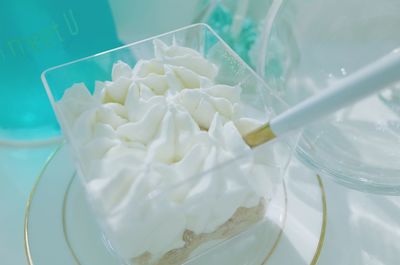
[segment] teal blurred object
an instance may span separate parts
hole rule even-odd
[[[43,140],[59,135],[59,128],[46,94],[40,79],[41,72],[49,67],[107,50],[122,45],[117,37],[112,14],[107,0],[92,0],[80,1],[76,0],[64,1],[38,0],[30,1],[16,0],[0,1],[0,75],[1,79],[0,90],[0,104],[2,111],[0,118],[0,141],[15,141]]]
[[[244,61],[254,67],[249,53],[255,42],[258,36],[258,23],[247,14],[248,3],[232,1],[216,1],[216,5],[207,20],[207,22],[224,40]],[[244,9],[241,13],[240,9]],[[236,14],[235,12],[239,12],[240,14]]]

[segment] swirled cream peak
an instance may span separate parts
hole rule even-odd
[[[66,91],[58,106],[66,127],[70,132],[70,140],[78,153],[87,190],[103,223],[108,235],[116,250],[127,260],[149,252],[155,260],[170,250],[184,246],[183,231],[190,230],[197,234],[210,233],[228,220],[239,207],[255,207],[267,193],[268,183],[264,166],[252,159],[252,151],[244,142],[240,133],[247,128],[258,126],[260,122],[244,116],[240,87],[215,83],[219,68],[195,50],[174,44],[170,47],[157,39],[154,43],[154,58],[138,61],[133,69],[124,62],[119,61],[112,67],[112,81],[97,82],[95,92],[90,94],[84,84],[76,84]],[[220,165],[247,153],[249,157],[240,163],[232,163],[225,167]]]

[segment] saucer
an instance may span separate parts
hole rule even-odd
[[[321,179],[316,175],[293,160],[268,208],[265,220],[230,240],[225,241],[186,262],[187,265],[213,264],[249,265],[274,264],[316,264],[318,260],[323,244],[327,219],[326,198]],[[76,173],[73,161],[66,145],[61,145],[48,161],[34,186],[27,204],[25,216],[25,249],[29,265],[104,265],[119,265],[124,264],[114,253],[110,245],[99,228],[88,204]]]

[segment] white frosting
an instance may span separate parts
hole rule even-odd
[[[195,50],[174,45],[168,46],[159,41],[155,41],[155,59],[139,61],[133,69],[123,62],[115,63],[112,73],[112,81],[97,82],[95,94],[91,95],[83,84],[77,84],[67,90],[58,107],[68,129],[72,136],[70,140],[78,152],[88,192],[105,226],[108,236],[118,253],[127,260],[149,252],[156,259],[170,250],[183,246],[182,234],[187,228],[197,234],[211,232],[228,220],[239,207],[254,207],[266,196],[269,184],[264,165],[256,163],[252,151],[245,143],[239,133],[258,126],[259,122],[243,116],[240,98],[241,88],[214,83],[219,69]],[[247,153],[246,158],[226,166],[220,165]]]

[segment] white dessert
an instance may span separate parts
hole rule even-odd
[[[95,92],[92,96],[84,84],[77,84],[68,89],[57,106],[64,122],[64,127],[72,136],[70,140],[78,154],[88,194],[116,251],[126,260],[139,264],[178,264],[188,257],[196,248],[210,240],[225,239],[263,218],[269,186],[266,167],[254,158],[251,150],[240,135],[262,123],[243,115],[243,104],[240,100],[241,87],[216,84],[218,68],[195,50],[175,45],[169,46],[160,41],[155,41],[155,59],[138,61],[133,69],[123,62],[115,63],[112,72],[112,81],[97,82]],[[212,170],[217,166],[243,155],[248,155],[245,160]]]

